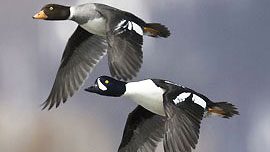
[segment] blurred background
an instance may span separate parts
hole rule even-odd
[[[269,108],[270,82],[270,42],[270,0],[264,0],[116,0],[52,0],[10,0],[0,2],[0,53],[0,152],[115,152],[118,148],[127,116],[137,106],[132,102],[124,99],[103,97],[88,93],[82,90],[64,104],[57,109],[41,111],[40,104],[45,101],[51,89],[64,47],[69,37],[77,26],[74,22],[68,21],[53,22],[33,20],[32,16],[46,3],[55,3],[67,5],[72,5],[90,2],[104,3],[133,13],[149,22],[159,22],[168,26],[172,34],[168,39],[156,39],[145,37],[144,50],[144,63],[136,80],[151,78],[158,78],[167,79],[179,84],[192,88],[206,95],[214,101],[229,101],[238,106],[241,115],[231,119],[211,118],[203,119],[199,143],[195,151],[220,152],[247,152],[270,151],[270,112]],[[92,73],[83,88],[92,84],[97,77],[108,73],[107,59],[105,57]],[[157,151],[162,152],[162,143]]]

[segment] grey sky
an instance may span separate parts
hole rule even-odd
[[[116,151],[119,145],[127,115],[133,110],[136,105],[130,101],[122,99],[103,97],[81,91],[58,109],[50,111],[41,111],[39,106],[47,97],[52,86],[55,76],[66,41],[77,25],[72,22],[50,22],[33,20],[31,17],[46,3],[56,3],[70,5],[88,2],[102,2],[131,12],[150,22],[161,22],[170,28],[172,35],[167,39],[161,39],[145,38],[144,48],[144,63],[138,76],[135,80],[150,78],[161,78],[170,80],[198,91],[217,101],[229,101],[238,106],[241,115],[228,120],[217,118],[208,118],[203,121],[197,151],[220,152],[239,152],[270,151],[270,118],[269,103],[270,79],[269,61],[270,53],[270,29],[270,0],[144,0],[125,0],[111,1],[107,0],[87,1],[58,0],[50,1],[41,1],[27,0],[19,1],[12,0],[1,2],[0,11],[1,20],[0,25],[0,114],[0,151],[19,152],[57,152],[61,151],[70,152],[84,152],[89,151],[93,152]],[[108,74],[107,59],[103,59],[90,76],[83,88],[93,83],[97,76]]]

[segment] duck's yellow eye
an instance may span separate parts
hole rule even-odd
[[[51,7],[48,9],[52,11],[52,10],[55,8]]]
[[[105,84],[108,84],[109,82],[109,80],[105,80]]]

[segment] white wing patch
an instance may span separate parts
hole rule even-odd
[[[133,22],[131,22],[133,26],[133,30],[136,30],[134,31],[140,35],[143,35],[143,31],[141,27],[137,24]]]
[[[191,94],[192,93],[184,92],[180,94],[176,97],[177,98],[172,101],[176,104],[177,104],[181,102],[185,101],[185,99],[189,97]]]
[[[124,28],[128,25],[125,25],[126,20],[121,20],[120,23],[118,23],[114,31],[116,31],[122,27]]]
[[[193,102],[199,105],[205,109],[206,107],[206,102],[201,98],[195,94],[194,93],[192,98]]]
[[[143,31],[141,27],[137,24],[134,22],[125,20],[121,20],[117,25],[114,31],[116,31],[120,29],[121,28],[127,29],[131,31],[132,30],[134,30],[137,34],[142,35],[143,35]],[[120,34],[125,31],[122,31],[118,34]]]
[[[128,28],[130,31],[131,29],[132,31],[133,25],[129,20],[128,23]]]
[[[107,89],[107,87],[101,83],[100,79],[99,77],[97,81],[99,89],[103,90],[104,91],[108,90]]]
[[[186,100],[186,98],[188,98],[191,94],[192,93],[186,92],[184,92],[180,94],[176,97],[177,98],[172,101],[176,104],[177,104]],[[205,109],[206,107],[206,102],[200,97],[195,94],[192,94],[192,100],[193,102],[199,105]]]

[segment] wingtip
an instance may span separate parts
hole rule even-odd
[[[55,107],[58,108],[60,104],[60,102],[58,102]]]
[[[53,102],[49,101],[51,100],[48,100],[44,101],[40,106],[43,108],[41,109],[42,111],[46,109],[49,111],[53,108],[54,105]],[[59,105],[57,107],[57,103],[56,105],[56,109]]]
[[[41,105],[40,103],[40,107],[43,107],[41,109],[42,111],[46,109],[48,105],[47,99],[46,101],[44,101]]]

